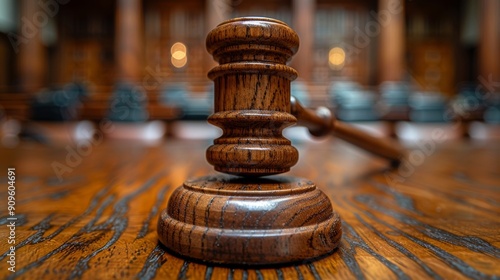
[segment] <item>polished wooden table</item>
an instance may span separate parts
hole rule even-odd
[[[432,148],[434,144],[410,149],[412,162],[396,170],[388,170],[384,162],[337,140],[320,143],[305,143],[297,145],[301,156],[298,164],[289,174],[311,179],[329,196],[343,220],[343,237],[340,247],[332,255],[311,262],[275,267],[248,267],[234,268],[214,266],[182,259],[168,252],[158,243],[156,228],[158,213],[165,207],[170,193],[187,178],[215,173],[205,161],[204,152],[210,141],[198,142],[169,140],[156,146],[129,143],[101,142],[76,152],[74,145],[43,145],[25,142],[13,149],[1,148],[0,230],[0,278],[45,279],[75,278],[92,279],[130,278],[199,279],[299,279],[366,278],[373,279],[416,278],[459,279],[463,278],[484,279],[500,277],[500,144],[496,142],[447,142]],[[8,167],[15,167],[16,204],[15,211],[15,274],[8,271],[9,238],[7,203]]]

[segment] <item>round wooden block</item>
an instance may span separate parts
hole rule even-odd
[[[226,175],[217,175],[187,181],[172,194],[167,208],[162,212],[158,222],[158,233],[160,241],[169,249],[181,255],[207,262],[227,264],[260,265],[295,262],[317,257],[330,253],[338,246],[341,236],[341,224],[339,215],[333,211],[330,201],[311,181],[294,177],[280,176],[251,179]]]

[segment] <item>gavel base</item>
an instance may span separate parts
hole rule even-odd
[[[187,181],[172,194],[167,207],[161,214],[158,223],[158,233],[160,241],[169,249],[181,255],[206,262],[226,264],[253,265],[262,265],[302,261],[331,253],[339,244],[341,236],[341,223],[339,215],[334,211],[327,196],[308,180],[286,176],[274,176],[263,178],[244,178],[226,175],[217,175]]]

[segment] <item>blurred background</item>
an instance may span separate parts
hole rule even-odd
[[[299,72],[299,79],[292,84],[292,93],[307,107],[325,106],[333,110],[338,118],[378,135],[412,141],[429,138],[438,128],[448,138],[498,139],[500,118],[500,0],[431,1],[375,0],[124,0],[0,0],[0,112],[2,145],[15,146],[21,138],[42,142],[94,139],[96,134],[112,138],[157,141],[166,137],[211,139],[221,133],[203,120],[212,112],[213,84],[205,75],[215,64],[205,49],[206,34],[223,20],[241,16],[262,16],[280,19],[296,30],[301,40],[299,51],[289,64]],[[286,133],[293,139],[309,140],[305,130],[293,129]]]

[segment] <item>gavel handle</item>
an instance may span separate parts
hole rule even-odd
[[[304,108],[292,95],[291,102],[291,113],[298,119],[298,125],[307,127],[311,134],[318,137],[331,133],[337,137],[346,141],[383,158],[390,160],[393,165],[398,165],[405,156],[404,150],[398,145],[392,141],[386,139],[382,139],[371,135],[363,131],[336,120],[330,110],[324,107],[320,107],[315,111]]]

